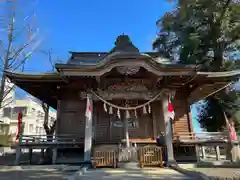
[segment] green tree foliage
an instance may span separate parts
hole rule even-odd
[[[212,132],[213,131],[219,131],[223,130],[223,126],[225,125],[225,120],[223,112],[225,111],[228,117],[232,118],[234,120],[236,128],[240,129],[239,128],[240,122],[239,124],[240,118],[236,115],[238,114],[237,110],[239,110],[240,99],[238,95],[235,91],[231,91],[227,93],[224,91],[220,91],[222,92],[218,93],[214,96],[207,98],[207,99],[204,104],[198,108],[199,114],[198,118],[201,125],[204,128],[208,131]]]
[[[157,23],[157,24],[160,29],[157,39],[153,42],[153,48],[159,51],[164,56],[177,63],[188,64],[196,64],[205,71],[226,71],[236,68],[232,60],[235,60],[240,57],[240,5],[239,1],[229,0],[178,0],[176,3],[176,8],[172,11],[165,14]],[[199,108],[199,121],[203,127],[210,131],[220,130],[224,124],[223,111],[225,111],[230,118],[240,109],[239,101],[239,97],[231,87],[226,90],[220,92],[215,95],[210,97],[205,100],[204,105]]]

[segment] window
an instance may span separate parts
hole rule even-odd
[[[37,115],[39,118],[43,118],[44,116],[42,112],[40,110],[39,112],[38,110]]]
[[[42,134],[43,134],[43,127],[40,127],[39,129],[39,133]]]
[[[33,113],[37,110],[34,108],[32,108],[31,111]]]
[[[30,124],[29,127],[29,132],[33,132],[33,124]]]
[[[55,118],[51,117],[50,123],[51,125],[54,124]]]
[[[40,133],[39,132],[39,127],[36,127],[36,134]]]
[[[14,107],[13,110],[13,114],[18,114],[19,112],[23,112],[22,113],[24,117],[27,113],[27,107],[25,106],[21,107]]]
[[[3,117],[11,117],[11,114],[12,110],[11,112],[12,108],[7,107],[9,108],[4,108],[3,111]]]

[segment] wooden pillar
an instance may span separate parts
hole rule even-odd
[[[60,127],[60,120],[61,122],[60,115],[60,100],[58,100],[57,103],[57,110],[56,121],[56,125],[55,136],[59,135]]]
[[[239,150],[240,152],[240,149],[238,143],[236,144],[235,145],[232,141],[232,139],[230,135],[230,131],[228,125],[229,127],[229,121],[227,117],[225,112],[224,111],[224,115],[227,128],[227,133],[228,139],[226,151],[227,151],[226,154],[226,159],[228,159],[229,161],[229,159],[233,162],[239,161],[240,157]]]
[[[171,126],[172,120],[170,119],[171,115],[170,112],[168,110],[168,95],[164,94],[162,97],[162,109],[163,115],[165,126],[165,139],[167,151],[168,163],[171,164],[176,163],[174,156],[173,150],[172,137],[172,124]]]
[[[239,149],[240,149],[238,144],[234,143],[232,143],[231,157],[232,157],[231,161],[234,162],[238,162],[239,160],[239,155],[240,157],[239,153]]]
[[[51,151],[53,151],[52,154],[52,164],[56,164],[57,158],[57,148],[55,148]]]
[[[195,145],[196,156],[198,164],[200,161],[200,155],[199,151],[200,145]],[[201,147],[202,149],[202,146]]]
[[[128,124],[128,120],[126,117],[124,120],[124,130],[126,142],[126,147],[129,148],[130,147],[129,136]]]
[[[90,112],[89,117],[86,117],[85,126],[85,132],[84,149],[84,161],[91,161],[91,157],[92,143],[92,133],[93,117],[93,103],[92,96],[91,94],[87,94],[87,102],[89,99],[90,108]],[[88,108],[87,106],[86,108]]]
[[[57,142],[58,140],[59,133],[60,129],[60,120],[61,122],[60,115],[60,101],[58,98],[57,104],[57,108],[56,123],[56,127],[55,131],[54,142]],[[57,159],[57,155],[58,149],[56,148],[55,147],[52,151],[52,164],[56,164]]]
[[[157,138],[158,135],[157,130],[157,120],[156,111],[155,104],[153,104],[152,107],[152,115],[153,129],[153,134],[154,138]]]
[[[32,153],[33,155],[32,151],[33,153],[33,148],[31,147],[29,147],[29,163],[31,166],[32,162]]]

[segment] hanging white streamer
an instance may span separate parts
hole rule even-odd
[[[105,102],[104,105],[104,111],[107,112],[107,107]]]
[[[143,114],[147,114],[146,107],[144,105],[143,110]]]
[[[136,108],[134,112],[136,118],[138,118],[137,112]]]
[[[148,112],[151,113],[151,107],[149,103],[148,106]]]
[[[127,109],[126,114],[126,119],[129,119],[130,117],[130,113]]]
[[[113,114],[113,109],[111,105],[109,108],[109,114]]]
[[[120,109],[117,110],[117,115],[120,120],[121,118],[120,113]]]

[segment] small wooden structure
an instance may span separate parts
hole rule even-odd
[[[150,146],[144,146],[146,147],[141,147],[139,150],[139,157],[140,167],[143,168],[145,166],[149,166],[149,165],[151,166],[156,165],[160,167],[163,167],[162,152],[163,154],[162,147]]]
[[[115,144],[124,144],[127,149],[133,144],[140,145],[156,144],[156,139],[161,132],[165,134],[166,147],[169,162],[175,162],[176,150],[175,146],[181,145],[190,146],[197,141],[193,136],[189,136],[187,141],[180,138],[185,134],[191,135],[193,132],[190,109],[190,105],[219,91],[228,86],[233,79],[239,78],[240,72],[237,70],[226,72],[202,72],[200,66],[191,65],[169,64],[160,63],[165,59],[158,52],[140,52],[138,48],[133,45],[128,36],[124,35],[120,35],[116,40],[114,48],[108,52],[71,52],[71,56],[66,64],[55,64],[57,72],[49,73],[30,74],[24,73],[6,72],[6,76],[14,83],[21,88],[44,102],[57,109],[56,137],[62,134],[67,134],[79,137],[83,148],[85,161],[91,161],[92,150],[96,145]],[[175,113],[175,116],[171,118],[172,114],[169,111],[168,106],[171,100]],[[85,116],[86,108],[89,111],[87,119]],[[61,138],[56,141],[61,142]]]
[[[100,147],[102,148],[97,148],[93,150],[92,161],[93,166],[94,168],[99,167],[111,167],[116,168],[117,166],[118,155],[118,151],[116,149],[110,148],[109,149],[105,147],[106,148]]]

